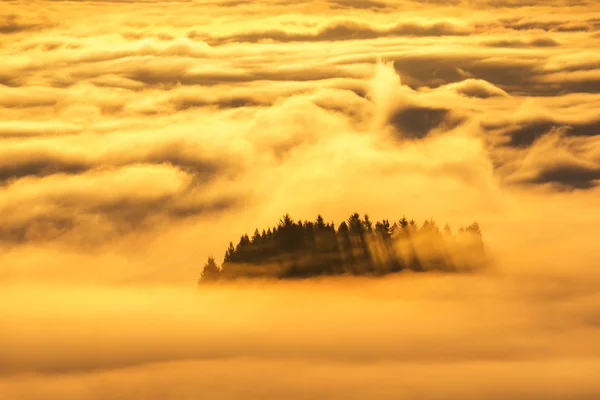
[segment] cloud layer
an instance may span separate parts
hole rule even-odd
[[[292,1],[117,0],[37,1],[4,1],[0,11],[0,321],[0,391],[13,399],[223,398],[596,399],[600,393],[593,371],[598,370],[598,259],[594,251],[600,227],[600,56],[600,12],[593,1],[578,0]],[[457,227],[477,220],[498,267],[489,277],[406,276],[380,281],[328,281],[189,292],[207,255],[221,255],[231,239],[270,225],[288,211],[293,218],[312,219],[319,213],[337,222],[354,212],[368,212],[373,219],[401,218],[404,214]]]
[[[48,8],[13,0],[0,14],[3,62],[0,68],[0,243],[7,249],[24,245],[85,247],[147,239],[180,230],[196,236],[207,219],[237,226],[210,237],[210,244],[222,249],[234,235],[268,224],[285,211],[304,219],[321,212],[337,220],[359,209],[384,216],[406,213],[425,219],[434,216],[458,225],[477,217],[483,221],[523,194],[556,195],[563,192],[595,197],[600,175],[600,151],[598,146],[600,91],[600,58],[590,49],[597,45],[600,15],[586,2],[437,1],[420,8],[415,2],[347,1],[252,4],[237,2],[176,1],[98,2],[43,2]],[[95,15],[94,23],[85,22],[88,15]]]
[[[18,306],[2,312],[2,319],[10,323],[3,332],[4,353],[0,366],[0,388],[12,398],[93,399],[105,396],[157,399],[176,396],[208,396],[212,398],[312,397],[361,398],[367,396],[384,399],[405,395],[408,399],[547,398],[550,384],[553,399],[592,399],[600,393],[594,374],[600,352],[597,342],[599,297],[593,286],[598,284],[598,275],[586,285],[539,276],[536,283],[499,276],[459,277],[413,276],[409,274],[391,279],[286,283],[204,289],[200,294],[173,287],[137,288],[76,287],[62,286],[60,294],[38,286],[12,286],[3,291],[3,299]],[[25,297],[51,295],[44,304],[26,304]]]

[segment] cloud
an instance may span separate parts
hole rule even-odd
[[[311,68],[307,66],[291,66],[275,68],[265,68],[260,71],[245,70],[240,68],[224,70],[218,66],[201,68],[193,68],[191,62],[176,62],[171,65],[162,63],[148,63],[144,65],[128,66],[124,72],[127,79],[141,82],[150,85],[206,85],[229,84],[268,80],[275,81],[306,81],[330,79],[343,77],[350,78],[355,78],[356,74],[338,67],[332,67],[315,66]]]
[[[65,236],[83,243],[90,241],[100,243],[114,236],[149,229],[167,219],[187,218],[207,212],[217,212],[232,206],[234,201],[227,198],[213,198],[205,193],[202,197],[202,186],[194,177],[168,165],[155,166],[149,165],[132,165],[127,167],[82,173],[76,165],[69,172],[79,174],[75,176],[57,174],[44,178],[25,178],[10,183],[2,189],[3,199],[0,209],[10,217],[4,219],[0,234],[1,239],[7,241],[42,241],[55,239]],[[109,192],[102,188],[110,188]]]
[[[589,189],[595,187],[600,179],[600,166],[591,167],[584,165],[572,164],[570,165],[554,165],[545,170],[541,171],[537,176],[530,181],[530,183],[550,183],[571,189]]]
[[[27,121],[6,121],[1,123],[0,124],[0,137],[5,138],[24,137],[28,137],[41,135],[45,136],[52,135],[66,135],[76,133],[80,131],[80,127],[75,125],[58,121],[43,122]],[[42,103],[42,105],[48,105],[53,103]]]
[[[506,399],[598,399],[599,259],[595,251],[600,225],[599,59],[595,53],[598,14],[592,2],[554,1],[301,1],[78,1],[4,2],[0,25],[0,315],[1,322],[0,392],[9,399],[251,398]],[[401,274],[387,279],[327,279],[299,282],[262,282],[197,289],[194,284],[208,255],[220,261],[226,246],[243,234],[271,226],[287,211],[296,219],[311,220],[319,213],[338,224],[356,210],[373,218],[431,220],[457,227],[477,220],[495,269],[472,275]]]
[[[332,8],[337,9],[337,8],[344,9],[362,9],[377,10],[377,11],[391,8],[391,6],[385,2],[370,0],[350,1],[352,0],[330,0],[329,2]]]
[[[40,397],[49,393],[69,400],[73,398],[85,398],[86,389],[76,385],[75,379],[79,378],[95,393],[124,397],[143,387],[149,399],[153,400],[172,391],[171,384],[176,385],[180,394],[193,397],[209,394],[217,398],[237,398],[256,399],[268,396],[285,397],[294,400],[308,397],[320,397],[335,393],[351,399],[373,396],[379,399],[393,399],[395,394],[425,398],[435,398],[439,395],[431,386],[427,387],[425,376],[435,379],[438,386],[444,388],[444,396],[449,399],[467,398],[471,395],[492,399],[501,399],[503,395],[519,399],[543,399],[545,395],[540,388],[543,377],[551,377],[562,384],[556,399],[570,398],[565,394],[567,390],[579,399],[592,399],[596,394],[591,371],[598,366],[593,360],[578,362],[562,361],[550,364],[541,361],[521,362],[517,364],[478,362],[459,364],[442,362],[414,365],[390,362],[380,362],[376,364],[342,364],[335,362],[312,363],[301,360],[246,360],[195,361],[158,364],[103,373],[82,374],[71,377],[58,377],[53,380],[38,377],[29,379],[7,382],[4,388],[16,398]],[[571,368],[579,368],[583,371],[578,377],[562,372]],[[493,385],[485,377],[490,375],[502,376],[497,385]],[[228,385],[225,381],[227,375],[236,377],[239,385]],[[469,380],[468,389],[456,382],[461,377]],[[449,369],[455,371],[450,378],[445,372]],[[372,386],[373,381],[378,382],[377,387]],[[247,370],[252,370],[255,374],[248,374]],[[530,372],[538,371],[539,375]]]
[[[298,42],[354,40],[373,39],[384,37],[411,36],[443,36],[468,35],[471,31],[469,27],[461,26],[451,22],[444,21],[424,24],[409,22],[401,22],[385,26],[378,26],[355,20],[338,18],[321,25],[312,31],[289,31],[277,29],[263,30],[219,37],[203,35],[197,32],[190,32],[189,37],[202,39],[213,45],[219,45],[236,42],[256,42],[268,40],[280,42]]]
[[[91,152],[79,145],[71,146],[48,146],[45,141],[32,142],[22,145],[17,144],[4,148],[3,160],[0,164],[0,180],[16,179],[28,176],[44,177],[53,174],[76,174],[96,169],[125,166],[131,164],[142,163],[159,164],[168,163],[203,178],[212,176],[226,164],[193,152],[198,150],[198,144],[188,140],[163,140],[155,142],[142,141],[148,147],[135,149],[139,145],[140,141],[117,145],[108,151],[102,152]]]
[[[591,30],[591,26],[587,23],[578,21],[572,22],[567,22],[558,20],[552,21],[548,21],[532,19],[525,19],[507,23],[506,26],[511,29],[518,30],[539,30],[561,32],[578,32]]]
[[[463,81],[447,85],[439,89],[446,90],[453,91],[459,94],[466,96],[479,98],[504,97],[510,96],[505,91],[484,80],[468,79]]]
[[[11,179],[19,178],[32,175],[39,176],[43,176],[50,175],[54,173],[73,174],[84,172],[91,168],[90,164],[84,160],[76,157],[69,157],[66,153],[62,158],[60,154],[47,152],[46,154],[38,154],[35,158],[30,154],[28,158],[19,162],[7,157],[0,168],[0,180],[5,181]]]
[[[509,145],[514,146],[526,146],[530,145],[537,139],[557,128],[564,128],[563,131],[567,136],[593,136],[600,133],[600,121],[595,120],[589,121],[563,121],[551,119],[534,119],[536,120],[523,121],[505,131],[510,139]]]
[[[496,40],[492,40],[484,42],[485,45],[491,47],[519,48],[528,47],[553,47],[558,46],[561,44],[552,38],[548,37],[540,37],[530,40],[526,41],[518,39]]]
[[[445,50],[438,49],[424,54],[393,54],[386,56],[387,61],[394,62],[394,67],[402,79],[404,83],[415,89],[422,87],[437,87],[470,79],[478,79],[492,84],[511,94],[552,94],[560,90],[540,82],[542,60],[536,57],[515,59],[514,57],[506,55],[485,54],[479,55],[473,52],[457,52],[449,53]]]
[[[23,22],[23,19],[16,15],[5,15],[0,17],[0,34],[6,34],[4,35],[21,33],[23,32],[37,30],[45,27],[45,25],[37,23],[33,23]]]
[[[431,131],[439,126],[444,120],[448,113],[448,109],[438,108],[410,107],[399,110],[391,116],[390,123],[399,131],[403,133],[405,137],[416,138],[423,138]]]
[[[578,52],[553,56],[544,64],[544,70],[550,72],[555,72],[580,71],[600,69],[600,56],[594,52],[582,51],[584,52]]]
[[[22,143],[16,138],[3,147],[0,165],[1,196],[0,209],[12,216],[5,219],[0,235],[1,239],[10,242],[22,242],[65,238],[71,241],[100,243],[133,232],[143,232],[156,229],[166,221],[189,219],[207,213],[215,213],[233,208],[237,200],[235,191],[226,188],[215,191],[216,182],[241,173],[235,170],[244,164],[226,163],[217,155],[209,156],[197,140],[172,138],[167,140],[150,137],[131,137],[125,141],[119,134],[95,137],[101,145],[92,151],[88,148],[90,141],[82,141],[77,137],[68,136],[57,142],[50,138],[37,139]],[[130,179],[132,189],[139,180],[139,190],[147,190],[144,186],[153,188],[154,196],[138,198],[137,193],[120,184]],[[181,182],[177,189],[170,189],[161,194],[160,181]],[[116,198],[100,200],[105,188],[109,188]]]
[[[531,370],[553,377],[562,389],[554,394],[557,399],[592,398],[598,391],[593,372],[599,350],[595,340],[598,297],[592,289],[598,275],[591,276],[589,286],[580,280],[561,281],[548,275],[539,276],[535,283],[513,276],[423,276],[404,274],[394,278],[378,280],[346,279],[276,284],[265,282],[252,286],[224,286],[196,291],[173,286],[122,286],[14,284],[3,287],[3,299],[13,306],[1,310],[2,319],[9,322],[2,336],[8,346],[0,365],[0,387],[14,398],[36,397],[43,392],[45,398],[86,398],[110,393],[118,397],[146,389],[150,398],[162,398],[172,392],[175,384],[179,394],[258,398],[273,392],[296,398],[334,393],[359,398],[367,394],[390,399],[402,393],[434,398],[542,398],[547,395],[547,382]],[[456,381],[458,375],[469,380],[468,388]],[[590,373],[564,374],[564,370],[580,369]],[[233,375],[241,385],[229,384]],[[45,302],[30,300],[44,296]],[[490,381],[490,373],[500,378]],[[448,377],[448,370],[457,370]]]
[[[392,126],[397,134],[404,139],[423,139],[431,132],[439,128],[443,132],[448,132],[466,120],[458,115],[460,109],[452,110],[442,106],[438,106],[436,101],[405,86],[400,84],[400,80],[395,71],[393,63],[379,64],[371,84],[370,98],[374,101],[378,108],[380,124]]]
[[[555,190],[584,190],[591,189],[597,186],[600,157],[595,152],[596,137],[582,136],[570,136],[568,127],[550,129],[548,133],[535,140],[531,146],[525,149],[520,149],[509,156],[511,160],[503,168],[509,170],[508,178],[512,183],[549,186]]]
[[[0,106],[8,108],[27,107],[52,106],[57,103],[57,96],[54,90],[44,87],[28,87],[27,89],[21,88],[14,88],[3,85],[0,85]]]
[[[345,218],[346,208],[390,210],[399,202],[424,214],[465,215],[500,206],[511,183],[529,183],[518,190],[559,192],[565,188],[583,188],[577,192],[594,193],[597,151],[598,64],[596,54],[581,49],[591,48],[597,16],[586,5],[501,2],[430,2],[420,9],[411,1],[399,3],[334,1],[327,4],[272,2],[268,5],[219,2],[145,2],[142,8],[122,3],[122,17],[114,17],[114,2],[52,2],[56,14],[23,3],[9,2],[10,13],[31,18],[6,17],[11,24],[52,26],[51,30],[35,30],[3,35],[0,98],[0,162],[1,200],[16,188],[42,187],[44,182],[86,182],[139,167],[139,175],[176,170],[175,179],[191,179],[187,189],[153,200],[118,201],[93,208],[83,201],[83,222],[72,216],[71,205],[50,207],[45,215],[23,212],[23,220],[73,233],[78,223],[94,233],[92,214],[99,214],[100,226],[130,226],[126,232],[154,230],[146,215],[160,215],[155,231],[207,214],[212,205],[226,216],[239,210],[230,204],[244,205],[233,226],[266,222],[278,212],[293,211],[308,219],[317,208],[331,211],[334,217]],[[568,140],[581,140],[570,158],[539,160],[523,168],[519,163],[536,142],[559,127]],[[31,204],[44,204],[45,192],[40,191]],[[223,233],[217,246],[226,245],[231,235]],[[87,15],[95,15],[94,23],[81,22]],[[393,67],[377,62],[377,57],[393,62]],[[385,189],[393,201],[380,194]],[[202,199],[205,188],[211,199]],[[523,106],[535,99],[537,106]],[[446,198],[458,199],[452,206]],[[179,197],[190,203],[178,204]]]

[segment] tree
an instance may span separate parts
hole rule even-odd
[[[225,254],[224,261],[224,262],[228,262],[231,261],[235,253],[235,249],[233,243],[234,242],[230,242]]]
[[[301,222],[295,223],[289,214],[285,214],[280,220],[277,229],[276,236],[278,245],[280,250],[285,253],[292,253],[306,248],[304,227]]]
[[[412,233],[416,232],[417,228],[417,225],[415,221],[414,220],[410,220],[408,228],[408,231]]]
[[[392,229],[390,226],[389,220],[384,220],[376,223],[375,231],[380,238],[385,242],[389,241],[391,237],[392,233]]]
[[[375,227],[366,213],[362,220],[359,213],[354,213],[336,229],[333,222],[327,224],[320,214],[314,222],[296,222],[286,213],[276,226],[260,232],[257,228],[250,239],[246,233],[242,235],[236,247],[231,241],[224,255],[223,265],[219,269],[213,257],[209,257],[198,282],[233,279],[241,277],[303,278],[321,275],[344,273],[359,275],[392,273],[407,268],[419,271],[442,270],[466,271],[484,265],[486,259],[480,227],[476,222],[459,230],[456,236],[451,235],[450,228],[446,225],[442,233],[433,220],[425,221],[419,230],[414,220],[409,221],[404,217],[391,225],[389,220],[376,221]],[[447,254],[461,254],[458,258],[449,259]]]
[[[353,213],[348,219],[348,227],[350,235],[350,239],[352,246],[352,251],[355,264],[355,268],[370,270],[372,269],[371,257],[366,238],[366,233],[365,222],[361,220],[359,213]]]
[[[450,226],[447,223],[444,227],[444,234],[448,236],[450,236],[452,233]]]
[[[366,232],[372,232],[372,222],[367,214],[364,215],[363,225],[365,229]]]
[[[339,226],[337,232],[337,236],[339,241],[339,245],[343,252],[348,251],[351,249],[351,245],[348,226],[346,222],[342,222]]]
[[[326,228],[326,225],[324,221],[324,219],[320,213],[317,217],[316,222],[316,228],[320,230],[322,230]]]
[[[241,236],[237,246],[236,247],[236,251],[240,251],[241,250],[245,247],[249,245],[251,242],[249,236],[246,234],[245,234]]]
[[[405,230],[408,227],[409,223],[405,217],[403,215],[403,217],[399,222],[400,227]]]
[[[311,222],[307,221],[304,223],[303,230],[303,234],[306,245],[307,248],[311,251],[313,251],[315,247],[316,236],[315,233],[314,224]]]
[[[426,220],[423,224],[421,228],[420,227],[420,232],[429,232],[433,229],[430,222]]]
[[[481,231],[478,223],[476,222],[474,222],[474,223],[467,227],[466,230],[467,231],[480,236],[481,235]]]
[[[251,244],[256,244],[260,243],[261,238],[262,238],[260,233],[258,229],[255,229],[254,233],[251,239]]]
[[[394,222],[392,226],[390,228],[390,232],[391,236],[396,236],[401,233],[400,228],[397,222]]]
[[[363,234],[364,230],[363,222],[361,221],[360,216],[358,213],[353,213],[348,219],[348,226],[349,232],[351,236],[360,236]]]
[[[220,275],[220,270],[217,265],[214,258],[211,256],[209,256],[207,262],[204,266],[199,282],[215,281],[219,279]]]
[[[294,223],[294,222],[290,215],[286,213],[279,222],[280,227],[289,227],[295,224]]]

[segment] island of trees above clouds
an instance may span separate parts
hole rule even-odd
[[[213,257],[209,257],[197,283],[203,284],[209,282],[256,278],[291,279],[339,275],[381,276],[408,270],[418,272],[436,271],[445,272],[470,272],[483,267],[487,262],[480,227],[476,222],[453,233],[447,224],[442,230],[431,220],[423,222],[420,226],[413,220],[402,219],[392,223],[388,220],[372,222],[367,214],[362,217],[355,212],[335,229],[334,223],[326,223],[322,216],[318,215],[315,221],[294,221],[289,214],[284,215],[275,227],[260,231],[256,229],[251,237],[246,234],[242,235],[237,245],[230,243],[220,268]]]

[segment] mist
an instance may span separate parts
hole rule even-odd
[[[597,339],[600,326],[600,276],[597,255],[589,252],[598,225],[579,222],[568,210],[555,216],[543,232],[536,228],[548,214],[545,209],[528,212],[529,218],[514,210],[503,217],[484,219],[484,243],[494,262],[493,267],[473,274],[401,273],[379,278],[347,277],[314,278],[300,281],[244,280],[197,287],[191,273],[187,282],[169,277],[168,260],[156,259],[164,250],[155,249],[150,257],[139,256],[128,259],[79,253],[76,265],[72,255],[55,253],[55,265],[66,264],[71,268],[38,268],[35,275],[31,269],[3,280],[0,295],[2,357],[0,361],[0,390],[6,398],[21,399],[182,398],[246,399],[271,397],[314,398],[502,399],[595,399],[600,393],[595,372],[599,366],[600,348]],[[69,273],[74,266],[91,271]],[[106,270],[104,274],[92,273],[97,268]]]
[[[495,259],[494,267],[474,274],[402,273],[379,278],[333,277],[291,281],[251,280],[196,287],[194,280],[184,283],[165,280],[81,280],[33,278],[4,281],[1,294],[2,354],[0,361],[0,387],[9,399],[84,399],[145,397],[150,399],[210,397],[219,399],[289,397],[293,399],[335,397],[347,398],[472,399],[593,399],[600,393],[595,374],[600,353],[597,337],[600,326],[600,274],[597,269],[598,257],[587,251],[596,231],[586,230],[565,211],[541,235],[533,222],[519,230],[507,219],[488,226],[485,245]],[[537,249],[536,240],[549,244]]]
[[[9,400],[168,399],[394,399],[425,400],[538,399],[583,400],[600,398],[600,253],[596,251],[600,228],[600,57],[600,13],[595,0],[288,1],[170,0],[100,1],[5,0],[0,10],[0,398]],[[334,276],[295,280],[258,279],[196,284],[208,256],[220,263],[230,241],[272,225],[288,212],[296,222],[322,215],[326,223],[339,223],[355,212],[367,213],[372,220],[407,218],[460,228],[477,221],[490,266],[470,273],[402,272],[376,277]]]
[[[49,399],[126,398],[130,396],[150,398],[206,396],[212,398],[261,398],[275,395],[296,398],[337,396],[345,398],[396,398],[400,395],[409,398],[548,398],[565,399],[594,398],[599,392],[594,373],[600,354],[598,339],[600,295],[597,290],[600,278],[572,274],[578,265],[570,265],[571,279],[540,275],[525,278],[498,272],[470,276],[402,273],[392,278],[333,278],[295,282],[247,282],[198,288],[177,286],[58,285],[24,284],[2,285],[2,357],[0,363],[0,388],[8,398],[25,399],[42,397]]]

